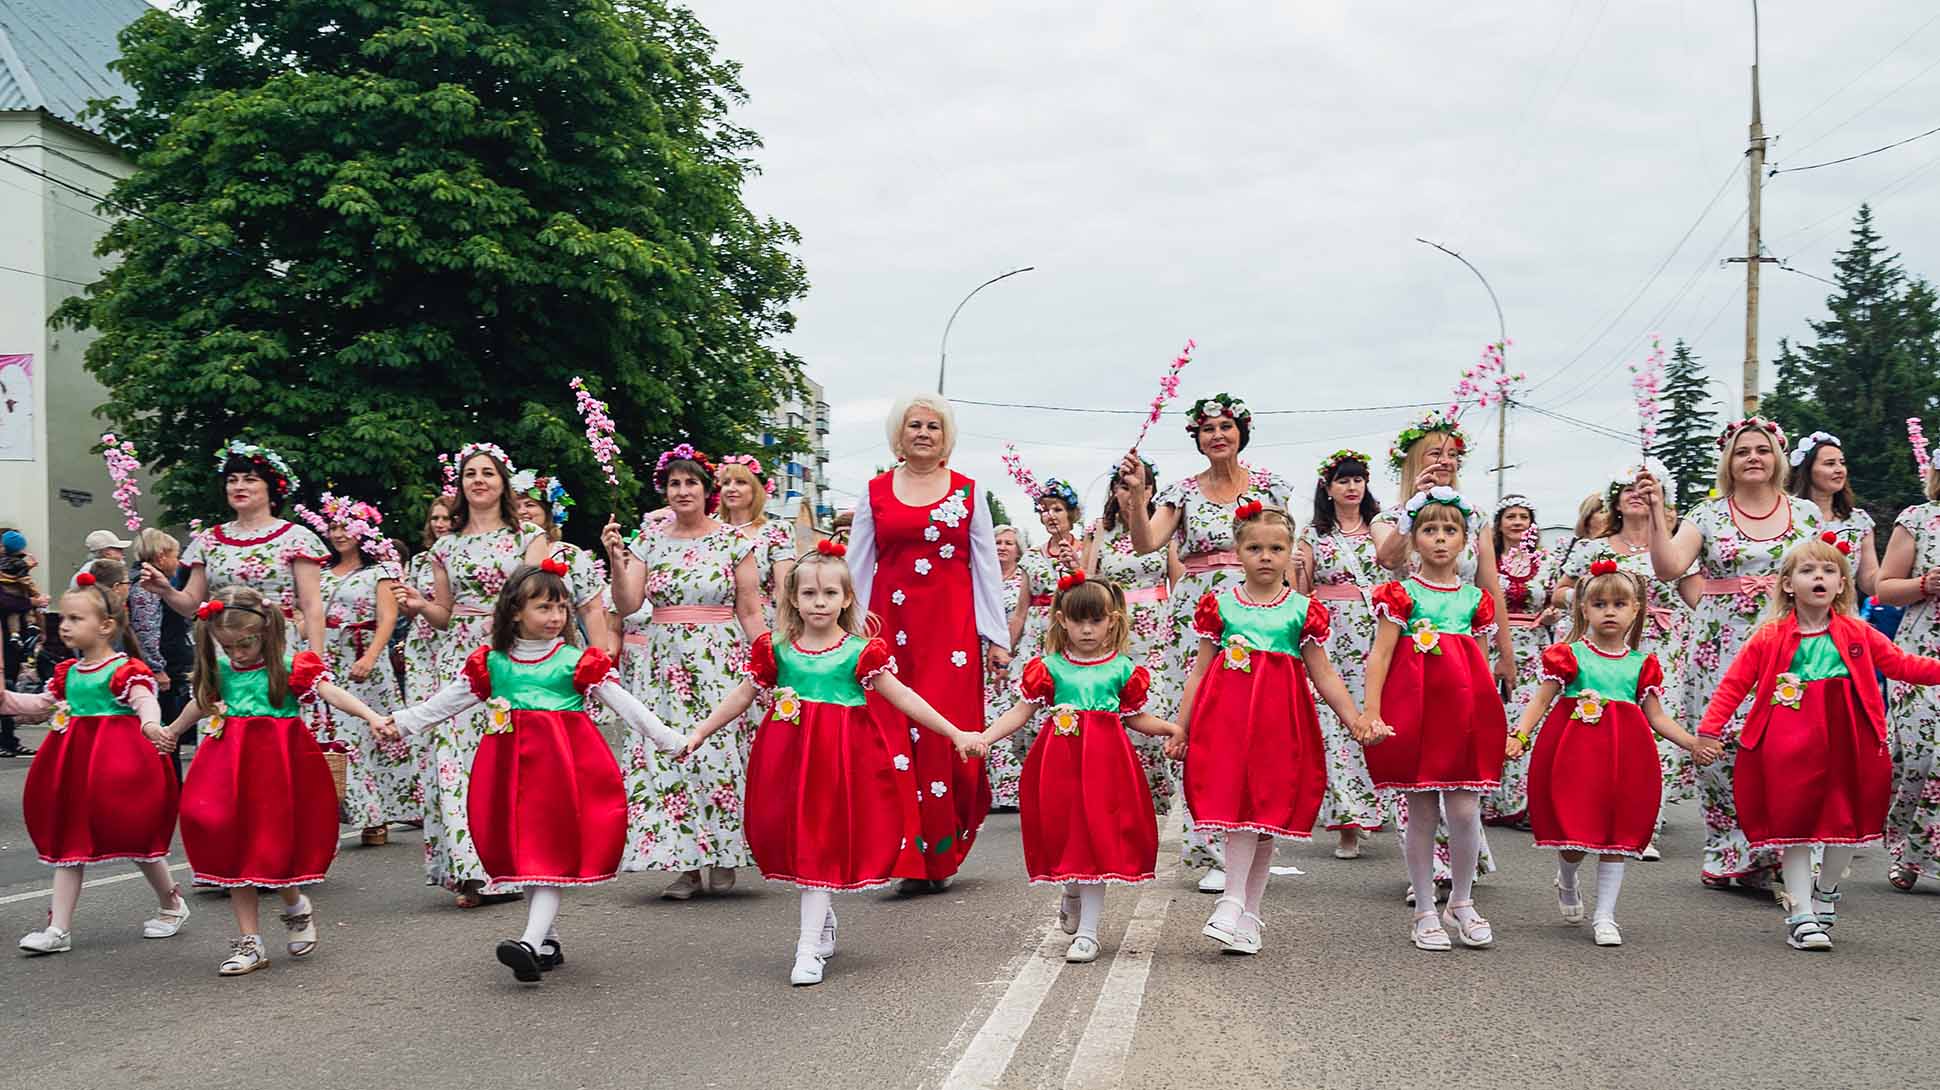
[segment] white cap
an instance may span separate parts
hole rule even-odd
[[[88,551],[95,552],[109,548],[121,548],[125,549],[131,547],[132,542],[118,537],[112,530],[96,530],[88,534],[85,540],[85,546]]]

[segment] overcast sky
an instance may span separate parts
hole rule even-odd
[[[1743,340],[1743,268],[1718,259],[1743,252],[1751,23],[1749,2],[1537,0],[1466,5],[1360,2],[1061,4],[701,0],[695,8],[743,71],[751,100],[738,116],[766,139],[752,204],[799,227],[812,286],[790,345],[829,391],[837,506],[849,506],[873,469],[888,462],[881,419],[896,394],[934,388],[939,336],[952,306],[979,281],[1018,264],[1037,268],[985,290],[962,312],[949,341],[951,397],[1135,410],[1149,402],[1165,364],[1188,336],[1201,346],[1185,377],[1186,397],[1230,390],[1261,411],[1440,400],[1497,329],[1487,295],[1460,263],[1413,240],[1422,235],[1463,252],[1495,285],[1532,403],[1635,435],[1627,371],[1653,330],[1692,341],[1735,411]],[[1803,165],[1870,149],[1932,128],[1940,84],[1940,15],[1917,3],[1768,0],[1763,6],[1763,110],[1776,165]],[[1768,252],[1825,277],[1860,201],[1872,200],[1882,234],[1915,272],[1939,272],[1940,135],[1854,163],[1770,179],[1763,198]],[[1021,504],[997,457],[1011,438],[1037,473],[1074,479],[1094,512],[1106,468],[1137,434],[1139,418],[986,408],[959,403],[958,467]],[[1522,411],[1511,413],[1509,489],[1531,493],[1549,524],[1635,456],[1634,445]],[[1259,417],[1247,459],[1311,488],[1315,462],[1345,444],[1381,457],[1409,410]],[[1765,266],[1761,357],[1822,313],[1827,285]],[[1167,480],[1202,468],[1174,411],[1144,448]],[[1465,488],[1493,500],[1493,414],[1474,413]],[[1377,470],[1384,503],[1396,486]]]

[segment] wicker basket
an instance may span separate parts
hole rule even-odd
[[[341,804],[345,801],[347,792],[347,754],[341,751],[325,749],[322,753],[333,782],[337,800]]]

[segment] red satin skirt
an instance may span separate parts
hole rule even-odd
[[[1302,662],[1292,655],[1253,650],[1246,670],[1227,668],[1222,655],[1200,683],[1192,711],[1184,771],[1184,792],[1194,823],[1201,828],[1252,831],[1295,840],[1309,840],[1327,785],[1325,745]]]
[[[1807,682],[1799,709],[1776,706],[1755,748],[1740,748],[1734,769],[1734,795],[1740,825],[1753,848],[1808,844],[1860,845],[1882,840],[1891,797],[1893,770],[1890,752],[1858,709],[1859,702],[1848,677]]]
[[[624,851],[627,820],[626,798],[620,769],[605,739],[584,712],[515,710],[510,732],[485,735],[472,765],[466,812],[480,863],[496,885],[577,885],[614,880]]]
[[[808,889],[847,891],[881,888],[898,875],[899,867],[920,871],[918,792],[930,793],[933,785],[916,783],[909,750],[892,745],[888,731],[903,729],[900,716],[890,725],[880,723],[869,707],[801,701],[798,720],[778,720],[771,714],[759,726],[749,756],[744,831],[755,861],[766,879]]]
[[[1466,634],[1442,633],[1439,640],[1440,655],[1416,652],[1405,633],[1394,650],[1381,701],[1381,717],[1395,733],[1364,751],[1374,787],[1385,790],[1490,790],[1500,785],[1507,735],[1506,712],[1487,661],[1478,642]]]
[[[306,725],[296,718],[227,717],[219,737],[204,737],[197,748],[182,790],[180,813],[183,844],[197,885],[286,887],[322,882],[338,847],[338,800],[323,754]]]
[[[1577,701],[1567,697],[1558,702],[1543,724],[1530,757],[1528,811],[1536,847],[1639,857],[1653,836],[1662,791],[1662,777],[1655,737],[1638,704],[1623,702],[1605,703],[1599,721],[1590,723],[1571,718]]]
[[[117,860],[154,860],[167,856],[177,817],[180,790],[170,761],[144,736],[137,716],[74,716],[65,731],[49,732],[34,757],[24,784],[23,808],[27,829],[41,861],[58,867]]]
[[[1138,883],[1153,879],[1158,849],[1157,821],[1147,780],[1120,716],[1110,712],[1080,711],[1077,734],[1060,734],[1046,721],[1026,757],[1020,778],[1019,801],[1024,860],[1031,883],[1089,882]]]

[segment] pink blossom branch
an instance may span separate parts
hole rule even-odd
[[[1160,420],[1166,406],[1177,397],[1180,383],[1179,373],[1191,362],[1192,354],[1196,348],[1196,340],[1189,339],[1179,354],[1171,363],[1161,379],[1159,393],[1152,401],[1148,415],[1143,424],[1140,433],[1131,448],[1134,453],[1142,443],[1150,428]]]
[[[103,455],[109,475],[114,484],[114,499],[125,518],[126,528],[131,532],[140,530],[143,524],[137,505],[137,499],[142,493],[137,480],[141,467],[132,441],[119,440],[111,432],[99,438],[104,447]]]
[[[617,430],[606,403],[592,396],[580,377],[576,376],[569,381],[575,395],[577,409],[586,422],[585,434],[593,455],[609,483],[617,487],[619,483],[614,464],[619,449],[614,438]]]

